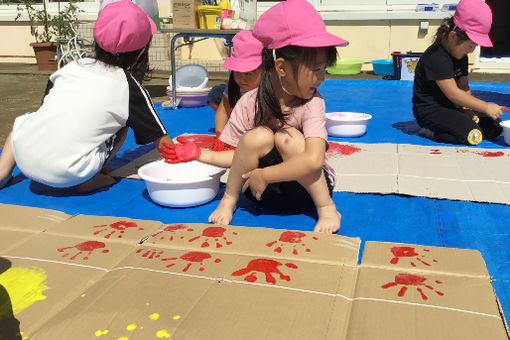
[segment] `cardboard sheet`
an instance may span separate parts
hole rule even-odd
[[[510,204],[510,174],[506,171],[510,166],[510,152],[502,149],[497,150],[463,147],[436,147],[401,144],[346,144],[336,143],[338,148],[347,148],[348,152],[340,152],[329,156],[330,162],[337,171],[338,181],[334,190],[361,193],[392,193],[437,198],[483,202]]]
[[[360,246],[359,238],[296,231],[201,224],[162,224],[156,221],[133,220],[128,218],[76,215],[38,232],[24,232],[30,236],[10,247],[1,242],[0,257],[0,326],[0,338],[55,339],[150,339],[357,339],[509,339],[483,258],[479,251],[366,241],[361,263],[357,265]],[[36,222],[49,211],[43,209],[0,205],[0,209],[16,216],[30,216]],[[0,234],[13,239],[23,232],[0,220]],[[25,224],[30,219],[21,217]]]

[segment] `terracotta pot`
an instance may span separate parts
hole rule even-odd
[[[56,42],[49,42],[47,43],[30,43],[34,50],[35,55],[39,70],[57,70],[56,53]]]

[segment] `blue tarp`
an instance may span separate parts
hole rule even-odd
[[[478,249],[484,257],[490,274],[493,278],[493,285],[507,317],[510,313],[510,206],[506,205],[444,200],[395,195],[334,193],[333,198],[343,216],[340,234],[347,236],[361,238],[363,242],[368,240],[420,244],[431,246]],[[164,223],[189,222],[207,223],[208,216],[214,210],[223,191],[223,186],[214,201],[198,207],[178,209],[165,208],[154,204],[149,198],[143,181],[123,179],[108,189],[85,195],[76,195],[67,190],[56,190],[28,180],[15,169],[13,183],[0,191],[0,203],[4,203],[53,209],[70,214],[107,215],[144,219],[158,220]],[[326,80],[319,90],[326,101],[327,112],[340,111],[350,111],[370,113],[374,116],[369,122],[367,134],[358,138],[331,138],[331,140],[358,143],[389,143],[429,145],[439,145],[431,141],[417,136],[417,127],[411,111],[412,81],[361,80]],[[311,231],[315,225],[314,214],[285,214],[264,210],[246,200],[242,199],[232,221],[233,225],[250,226]],[[163,110],[160,104],[154,104],[171,137],[186,133],[212,133],[214,124],[214,113],[209,107]],[[510,107],[510,84],[488,83],[475,83],[470,85],[475,96]],[[136,146],[131,131],[125,143],[112,164],[114,169],[150,150],[150,146]],[[493,142],[484,141],[478,146],[484,148],[506,148],[502,136]]]

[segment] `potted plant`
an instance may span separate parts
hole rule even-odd
[[[70,0],[63,9],[60,9],[60,2],[58,3],[59,7],[58,14],[52,15],[48,12],[46,0],[42,0],[42,10],[33,6],[36,4],[35,0],[20,0],[17,9],[18,13],[14,20],[18,21],[23,17],[23,13],[27,15],[30,26],[30,31],[35,40],[31,45],[33,47],[39,70],[53,70],[57,69],[56,51],[56,38],[63,39],[70,38],[76,34],[74,28],[78,21],[77,14],[82,11],[76,4],[77,0]]]

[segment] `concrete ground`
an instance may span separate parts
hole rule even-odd
[[[46,87],[48,76],[52,73],[48,71],[38,71],[36,65],[30,64],[0,64],[0,148],[2,148],[7,136],[10,131],[15,118],[22,114],[36,110],[40,104]],[[169,72],[154,72],[152,80],[144,83],[154,102],[161,102],[167,100],[166,89],[168,82]],[[475,82],[510,82],[510,75],[506,74],[482,74],[474,73],[470,75],[470,81]],[[338,75],[328,75],[327,78],[338,79],[381,79],[382,77],[369,72],[363,72],[357,75],[342,76]],[[222,72],[220,73],[210,73],[210,77],[209,86],[213,86],[219,83],[224,82],[228,79],[228,72]]]

